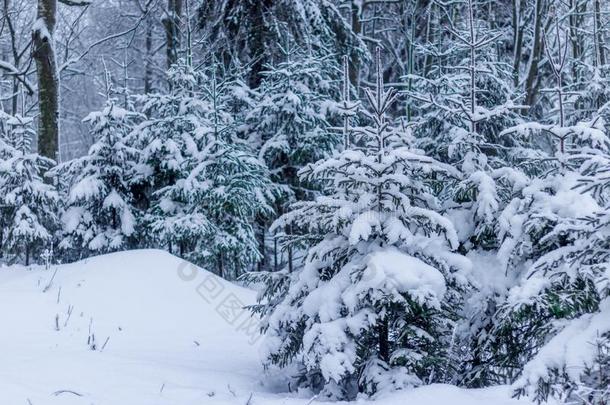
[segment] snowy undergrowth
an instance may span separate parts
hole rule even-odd
[[[142,250],[102,256],[46,270],[42,268],[0,267],[0,404],[121,405],[207,404],[296,405],[318,403],[308,392],[292,393],[273,376],[263,377],[258,341],[252,331],[257,322],[232,304],[252,304],[256,293],[229,283],[162,251]],[[434,385],[379,397],[374,403],[380,405],[407,403],[432,405],[449,403],[459,405],[529,403],[510,399],[511,390],[507,387],[478,390],[465,390],[445,385]],[[357,403],[370,403],[363,399]]]

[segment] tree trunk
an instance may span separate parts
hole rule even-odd
[[[257,88],[260,84],[262,80],[262,73],[268,60],[268,48],[266,50],[269,34],[265,20],[265,13],[273,7],[273,0],[258,0],[251,2],[249,13],[253,16],[252,23],[254,28],[248,35],[249,57],[252,62],[252,67],[250,73],[249,82],[250,88]]]
[[[265,244],[265,237],[266,237],[265,233],[266,225],[264,220],[261,220],[260,242],[259,243],[261,255],[261,258],[258,263],[258,271],[262,271],[265,270],[266,259]]]
[[[521,19],[523,14],[521,10],[522,6],[522,0],[513,0],[512,20],[513,28],[513,73],[514,85],[516,88],[519,84],[521,60],[523,53],[523,39],[524,33]]]
[[[43,156],[55,160],[57,159],[59,130],[59,81],[54,48],[53,36],[56,23],[57,0],[38,0],[37,19],[32,32],[33,48],[33,56],[36,62],[38,81],[39,123],[38,152]]]
[[[278,271],[279,264],[278,261],[278,245],[277,236],[274,235],[274,271]]]
[[[596,45],[596,49],[597,55],[595,55],[598,62],[601,67],[606,64],[605,58],[604,41],[601,26],[602,28],[601,15],[601,9],[600,0],[595,0],[594,11],[594,19],[595,33],[594,31]]]
[[[537,84],[539,63],[541,58],[542,50],[542,25],[543,27],[542,18],[543,18],[542,7],[543,0],[536,0],[534,13],[534,33],[532,49],[530,57],[531,62],[527,74],[525,85],[525,90],[526,94],[525,99],[525,105],[529,106],[533,105],[536,97],[538,88]]]
[[[361,35],[362,31],[361,12],[361,7],[363,7],[363,4],[357,4],[357,1],[352,0],[351,5],[351,24],[352,32],[357,36]],[[359,87],[360,69],[360,59],[357,53],[355,52],[351,55],[350,64],[350,79],[351,83],[358,92]]]
[[[579,14],[584,11],[581,8],[578,0],[571,0],[570,9],[574,11],[569,14],[569,28],[573,62],[572,65],[572,78],[575,83],[579,81],[578,61],[580,60],[582,53],[580,28],[581,18]]]
[[[220,254],[219,252],[217,261],[218,271],[218,276],[222,278],[224,278],[224,269],[223,256],[221,252]]]
[[[380,359],[388,363],[390,358],[389,339],[389,327],[387,318],[378,322],[378,343],[379,355]]]
[[[144,79],[144,93],[149,95],[152,91],[152,74],[153,66],[152,68],[153,60],[152,50],[153,44],[153,36],[152,23],[151,19],[147,17],[146,20],[145,52],[146,52],[145,68]]]
[[[11,0],[4,0],[3,9],[3,16],[10,38],[13,61],[13,65],[18,69],[20,68],[20,64],[21,56],[18,49],[17,42],[17,35],[13,23],[11,8]],[[12,79],[11,111],[12,115],[16,115],[18,112],[19,79],[15,75]]]
[[[183,0],[168,0],[168,5],[167,9],[168,15],[163,21],[166,33],[166,41],[167,63],[168,68],[175,64],[178,60],[178,53],[180,46],[180,21],[182,13]]]

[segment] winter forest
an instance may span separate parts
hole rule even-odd
[[[3,0],[0,4],[0,364],[0,404],[309,404],[341,401],[377,404],[560,404],[605,405],[610,403],[610,3],[605,0]],[[239,299],[238,316],[255,323],[257,346],[247,344],[223,314],[222,305],[201,294],[202,288],[212,295],[223,289]],[[86,369],[97,362],[126,381],[93,385],[101,376]],[[176,274],[187,261],[207,283],[186,285]],[[148,369],[128,369],[124,359],[135,357],[141,349]],[[225,371],[207,369],[215,355],[230,360]],[[170,374],[180,367],[191,368],[187,376]],[[34,384],[37,369],[49,380]]]

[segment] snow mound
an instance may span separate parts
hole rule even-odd
[[[142,250],[101,256],[47,270],[15,268],[0,269],[0,404],[60,404],[134,404],[196,404],[204,398],[216,398],[218,403],[233,403],[227,385],[241,388],[231,388],[237,396],[247,396],[257,382],[260,371],[258,352],[252,342],[256,337],[247,312],[241,307],[254,301],[255,292],[234,285],[162,251]]]

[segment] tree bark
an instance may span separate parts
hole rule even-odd
[[[573,60],[572,67],[572,77],[575,83],[579,81],[579,77],[578,62],[581,58],[582,54],[581,37],[581,26],[582,19],[579,13],[583,13],[582,6],[578,0],[571,0],[570,5],[570,9],[574,11],[569,14],[569,26],[570,38],[572,49],[572,56]]]
[[[13,59],[13,64],[18,70],[20,67],[21,55],[18,49],[17,40],[17,35],[13,24],[13,20],[11,14],[11,0],[4,0],[3,17],[7,27],[11,43],[11,48]],[[11,111],[12,115],[16,115],[18,111],[19,80],[15,75],[12,79]]]
[[[249,8],[249,12],[252,16],[252,27],[248,35],[249,56],[252,63],[250,74],[249,82],[250,88],[257,88],[262,81],[264,69],[269,57],[267,47],[271,34],[268,29],[265,19],[266,15],[274,6],[274,0],[259,0],[250,2]]]
[[[512,20],[513,28],[513,42],[514,46],[513,55],[513,75],[515,88],[519,85],[521,60],[523,53],[523,41],[524,33],[522,23],[522,0],[513,0]]]
[[[542,25],[543,27],[542,19],[543,15],[542,10],[542,6],[543,0],[536,0],[534,13],[534,34],[532,47],[531,60],[525,83],[525,90],[526,94],[525,99],[525,105],[529,106],[533,106],[537,93],[537,84],[539,61],[540,63],[542,52]]]
[[[363,1],[359,6],[356,1],[352,0],[351,5],[351,26],[353,33],[357,36],[361,35],[362,31],[361,12],[362,12],[361,7],[364,7]],[[351,56],[350,61],[350,65],[349,74],[351,83],[358,92],[359,87],[360,69],[360,59],[356,51]]]
[[[168,68],[175,64],[178,60],[178,54],[180,46],[180,22],[182,14],[183,0],[168,0],[168,5],[167,9],[168,15],[163,21],[166,33],[166,41],[167,63]]]
[[[36,62],[38,81],[39,123],[38,151],[40,155],[55,160],[57,159],[59,130],[59,82],[53,38],[56,22],[57,0],[38,0],[37,19],[32,33],[33,47],[33,56]]]
[[[388,363],[390,358],[389,339],[389,327],[387,318],[379,321],[378,326],[378,343],[379,355],[380,359]]]
[[[600,0],[595,0],[594,11],[594,17],[595,33],[594,31],[596,46],[596,53],[597,51],[596,59],[600,66],[606,65],[605,51],[604,46],[604,41],[601,26],[602,28],[601,15],[601,9]]]
[[[153,42],[153,38],[152,23],[151,19],[147,17],[146,20],[145,53],[146,57],[145,63],[144,84],[144,93],[149,95],[152,91],[152,77],[153,73],[152,71],[153,57],[152,52]]]

